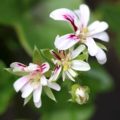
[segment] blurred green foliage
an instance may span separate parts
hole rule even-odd
[[[49,18],[49,13],[53,10],[58,8],[65,7],[72,9],[75,9],[79,7],[79,4],[83,2],[82,0],[64,0],[63,2],[58,0],[44,0],[46,1],[40,0],[6,0],[2,1],[2,0],[0,2],[0,23],[1,25],[10,26],[14,29],[18,37],[18,40],[29,55],[32,55],[32,51],[35,45],[39,48],[52,48],[54,47],[53,43],[55,38],[57,34],[61,35],[72,31],[65,22],[59,22],[54,21]],[[94,101],[96,94],[97,93],[106,92],[112,89],[113,87],[113,81],[111,77],[108,72],[95,61],[96,63],[93,62],[91,71],[83,73],[80,73],[80,75],[77,82],[83,85],[87,85],[89,86],[91,90],[91,94],[90,101],[85,105],[79,105],[71,103],[67,101],[66,100],[70,98],[66,85],[65,83],[63,90],[59,93],[55,95],[58,100],[57,104],[48,99],[47,97],[43,96],[42,101],[43,99],[43,106],[40,111],[42,114],[41,116],[42,120],[62,120],[60,119],[67,120],[88,120],[93,114],[95,109],[94,106]],[[120,43],[120,35],[119,33],[120,29],[119,25],[120,15],[119,17],[120,9],[120,4],[117,4],[115,8],[111,3],[108,3],[101,5],[96,9],[94,17],[96,17],[100,16],[100,18],[105,20],[109,23],[110,27],[110,28],[109,32],[111,36],[111,40],[110,44],[113,43],[119,56],[120,56],[120,49],[119,51]],[[0,103],[0,114],[3,114],[10,105],[9,103],[12,99],[14,94],[12,85],[15,79],[12,75],[11,75],[2,69],[6,67],[3,62],[0,62],[0,98],[1,96]]]
[[[4,63],[1,61],[0,62],[0,114],[3,114],[10,105],[10,101],[12,104],[11,100],[12,102],[12,98],[14,94],[13,87],[13,83],[15,79],[15,77],[3,69],[6,67]]]

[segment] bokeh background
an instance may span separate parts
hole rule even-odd
[[[120,120],[120,57],[120,0],[0,0],[0,120],[62,120]],[[69,25],[64,22],[53,21],[49,17],[50,12],[57,8],[65,7],[71,9],[77,9],[82,2],[88,4],[91,10],[91,21],[98,19],[99,20],[104,20],[109,23],[109,27],[108,32],[110,36],[110,42],[105,44],[108,48],[107,54],[108,60],[105,65],[99,65],[95,59],[89,59],[92,67],[91,71],[80,74],[78,82],[83,85],[87,85],[91,88],[90,99],[87,104],[83,105],[74,104],[67,101],[70,97],[68,93],[68,82],[62,84],[63,90],[59,93],[54,93],[58,101],[59,102],[55,103],[45,96],[42,96],[42,108],[36,109],[33,104],[32,101],[23,107],[23,99],[21,99],[20,93],[16,94],[13,88],[12,83],[18,78],[10,74],[3,70],[4,67],[9,67],[10,62],[18,61],[27,64],[31,61],[31,55],[35,44],[39,49],[44,48],[53,48],[54,46],[53,42],[56,35],[58,34],[62,35],[69,32],[73,32]]]

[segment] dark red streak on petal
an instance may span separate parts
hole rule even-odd
[[[78,28],[75,26],[74,21],[74,20],[71,16],[67,15],[63,15],[65,19],[67,19],[72,25],[74,29],[74,31],[77,31]]]
[[[68,40],[70,37],[70,40],[74,40],[72,39],[77,40],[80,38],[78,37],[74,34],[70,34],[72,35],[69,35]]]
[[[58,54],[53,51],[51,53],[53,54],[56,59],[61,60],[60,56]]]
[[[18,63],[18,66],[25,67],[26,67],[26,65]]]

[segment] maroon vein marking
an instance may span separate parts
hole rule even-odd
[[[77,31],[78,28],[77,27],[74,23],[74,20],[71,16],[67,15],[63,15],[65,19],[67,19],[72,25],[74,29],[74,31]]]

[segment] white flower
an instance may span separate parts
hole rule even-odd
[[[13,72],[23,72],[27,73],[27,74],[23,76],[16,81],[15,82],[13,85],[15,90],[17,91],[15,92],[17,92],[21,91],[22,93],[22,98],[26,99],[25,100],[29,99],[29,98],[33,93],[33,99],[34,103],[37,108],[41,107],[41,99],[42,89],[45,85],[46,86],[55,90],[58,91],[60,90],[60,86],[56,83],[55,82],[51,82],[49,79],[48,81],[44,74],[50,69],[48,68],[50,68],[48,63],[46,62],[40,65],[35,64],[31,63],[27,66],[23,64],[16,62],[15,62],[10,65],[11,69],[12,67]]]
[[[82,53],[85,48],[85,46],[83,45],[81,45],[79,46],[75,49],[69,50],[69,52],[65,51],[59,51],[57,54],[56,52],[52,50],[51,52],[52,54],[55,58],[53,61],[56,66],[54,72],[53,70],[53,74],[50,80],[53,81],[57,80],[58,77],[62,70],[62,74],[63,82],[66,78],[66,77],[71,80],[74,81],[76,80],[74,79],[77,75],[77,72],[75,71],[86,71],[90,70],[90,67],[88,63],[81,60],[74,59],[81,53],[81,51]]]
[[[108,42],[109,41],[109,37],[107,33],[103,31],[105,31],[108,27],[108,24],[106,22],[102,21],[103,22],[97,21],[93,22],[92,24],[88,25],[90,14],[90,12],[88,6],[84,4],[82,4],[78,10],[72,11],[68,9],[64,8],[58,9],[50,13],[50,17],[54,19],[55,20],[61,20],[69,22],[72,26],[74,30],[74,33],[67,34],[65,35],[60,37],[56,37],[55,44],[56,48],[58,48],[60,50],[65,50],[72,47],[73,46],[77,43],[83,43],[88,47],[88,51],[91,56],[95,56],[97,59],[99,63],[104,64],[106,61],[107,60],[105,52],[95,43],[94,38],[99,39],[103,41]]]

